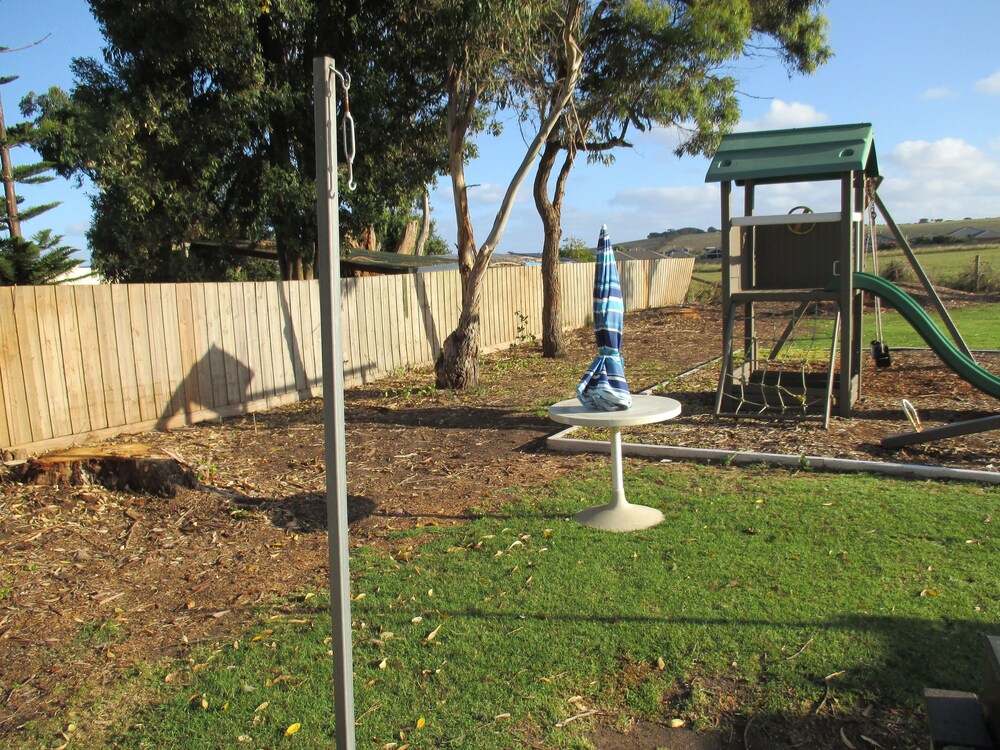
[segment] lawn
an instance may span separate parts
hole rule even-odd
[[[968,346],[974,350],[989,350],[1000,349],[1000,328],[997,324],[1000,308],[996,305],[983,304],[949,310],[949,314]],[[882,315],[883,333],[885,341],[890,347],[924,347],[927,345],[913,327],[900,315],[890,308],[884,307]],[[865,315],[865,341],[875,338],[875,315]],[[930,315],[942,331],[947,334],[947,329],[941,319],[935,312]]]
[[[1000,245],[950,245],[916,249],[915,252],[922,268],[934,284],[953,286],[956,279],[965,274],[971,274],[974,267],[976,257],[980,257],[980,271],[985,275],[995,277],[1000,271]],[[885,250],[879,252],[879,262],[881,270],[891,263],[900,264],[908,274],[904,277],[915,281],[916,277],[901,250]]]
[[[509,507],[456,528],[427,527],[395,535],[389,549],[363,548],[352,559],[359,748],[513,747],[587,748],[594,720],[625,728],[632,719],[679,720],[702,731],[735,724],[773,738],[807,738],[809,747],[843,747],[839,730],[860,748],[862,735],[888,748],[925,744],[919,696],[924,685],[969,690],[978,688],[982,634],[1000,632],[1000,542],[993,520],[1000,511],[1000,493],[978,485],[896,481],[875,477],[664,464],[644,467],[625,476],[631,500],[663,508],[666,522],[650,530],[620,536],[580,527],[570,517],[605,494],[606,471],[589,468],[568,479],[511,493]],[[330,747],[333,729],[326,593],[299,590],[261,610],[258,627],[205,649],[188,661],[151,663],[131,677],[121,695],[145,695],[141,705],[129,704],[114,742],[122,748]]]

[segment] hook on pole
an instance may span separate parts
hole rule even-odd
[[[347,162],[348,172],[348,179],[347,186],[350,191],[356,190],[357,184],[354,179],[353,168],[356,152],[355,126],[354,119],[350,111],[349,100],[349,92],[351,85],[351,78],[349,74],[338,70],[332,64],[328,72],[341,80],[344,96],[344,116],[342,125],[344,154]]]

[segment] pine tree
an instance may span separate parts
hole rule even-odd
[[[0,223],[6,228],[7,237],[0,237],[0,285],[35,285],[55,283],[60,276],[78,266],[81,261],[71,258],[76,249],[60,244],[62,237],[47,229],[38,231],[29,239],[24,238],[21,227],[23,223],[60,204],[56,202],[20,209],[19,204],[23,201],[16,195],[16,185],[38,185],[52,180],[52,164],[43,162],[12,167],[10,152],[12,148],[31,144],[36,131],[29,122],[7,129],[0,96],[0,161],[5,200],[0,209]],[[17,77],[2,77],[0,86],[12,82]]]

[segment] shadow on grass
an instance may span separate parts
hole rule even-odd
[[[981,692],[985,674],[985,640],[988,624],[967,620],[941,622],[908,617],[853,615],[778,623],[744,618],[669,618],[599,613],[560,614],[539,612],[503,613],[469,609],[440,613],[446,616],[480,618],[499,629],[529,620],[552,622],[554,632],[571,633],[573,623],[604,623],[611,629],[618,623],[657,625],[669,640],[669,626],[705,628],[704,639],[711,642],[713,629],[734,628],[751,632],[764,627],[814,633],[819,642],[824,632],[838,631],[876,644],[866,658],[835,665],[830,674],[811,675],[799,693],[813,698],[809,702],[791,695],[766,695],[771,672],[783,663],[800,657],[814,641],[811,637],[798,653],[761,653],[756,660],[759,671],[755,678],[717,673],[686,655],[680,678],[666,688],[660,700],[662,714],[655,720],[638,722],[622,731],[622,717],[606,714],[600,716],[590,738],[597,750],[717,750],[797,748],[911,748],[926,745],[929,734],[921,702],[924,687]],[[652,676],[657,668],[621,657],[619,680],[636,686]],[[682,716],[683,728],[671,728],[668,724]],[[787,700],[787,709],[761,706],[765,701],[773,706]],[[854,700],[842,703],[838,696],[849,694]],[[762,647],[747,643],[750,650]]]
[[[441,611],[447,617],[467,617],[493,621],[501,628],[501,623],[531,620],[557,623],[654,624],[660,627],[679,626],[695,626],[707,628],[737,628],[751,631],[761,628],[778,628],[801,632],[841,631],[879,643],[869,659],[852,664],[838,664],[832,683],[862,694],[871,694],[876,686],[890,690],[897,698],[917,701],[925,687],[972,691],[982,688],[985,636],[1000,634],[1000,623],[991,627],[986,623],[969,620],[944,621],[907,617],[893,617],[858,614],[833,617],[827,620],[803,620],[783,622],[734,618],[651,617],[639,614],[508,612],[467,609],[459,611]],[[792,659],[799,655],[781,655],[772,657],[772,662]],[[767,659],[766,653],[761,660],[766,675]]]

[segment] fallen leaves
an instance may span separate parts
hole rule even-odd
[[[441,629],[442,625],[435,628],[425,637],[424,642],[428,643],[432,642],[436,637]]]

